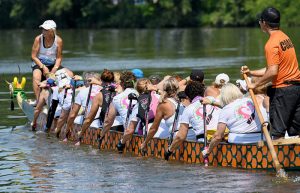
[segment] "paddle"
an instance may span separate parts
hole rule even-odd
[[[81,128],[83,124],[86,117],[87,112],[88,110],[88,106],[90,101],[90,97],[92,89],[93,84],[90,84],[88,94],[86,103],[85,108],[84,115],[83,113],[83,118],[81,124]]]
[[[4,81],[8,84],[9,88],[11,102],[10,107],[11,111],[14,111],[14,107],[13,94],[13,87],[12,83],[11,83],[6,80]]]
[[[146,139],[148,130],[149,120],[149,114],[152,96],[151,95],[151,90],[148,94],[147,99],[147,104],[144,115],[145,125],[145,130],[143,134],[144,138],[144,142]],[[146,151],[142,151],[142,154],[145,155],[146,153]]]
[[[64,88],[64,93],[62,107],[64,105],[67,94],[69,88],[64,87],[66,88]]]
[[[173,123],[171,132],[170,137],[168,142],[168,146],[170,146],[172,144],[174,136],[175,130],[177,126],[177,122],[180,108],[180,98],[177,103],[177,107],[175,113],[175,115]]]
[[[148,120],[150,108],[151,100],[151,91],[148,95],[147,106],[146,108],[144,117],[145,121],[145,129],[144,136],[144,140],[146,139],[147,135],[149,120]]]
[[[48,110],[47,121],[45,131],[46,132],[48,133],[50,131],[53,120],[54,120],[55,112],[59,102],[58,100],[51,99],[53,94],[52,91],[53,93],[51,86],[49,88],[49,94],[48,98],[49,100],[49,104],[50,106]]]
[[[207,115],[206,110],[206,106],[207,105],[203,104],[203,118],[204,134],[204,149],[206,150],[208,149],[207,142],[207,130],[206,119]],[[207,168],[208,165],[208,158],[206,155],[204,158],[204,163]]]
[[[263,124],[265,122],[261,112],[258,104],[256,98],[252,89],[249,89],[249,92],[253,102],[261,124],[262,124],[262,133],[263,132],[267,142],[268,147],[270,151],[273,161],[277,174],[278,177],[288,178],[286,173],[279,162],[278,158],[273,145],[271,138],[266,125]],[[249,87],[250,83],[247,75],[245,74],[243,74],[243,76],[245,80],[248,87]]]
[[[135,93],[131,93],[128,95],[129,103],[128,110],[127,112],[125,124],[125,129],[129,128],[128,127],[128,125],[129,117],[132,112],[132,100],[137,100],[138,97],[137,96]]]
[[[72,94],[71,105],[71,109],[75,101],[75,92],[77,80],[74,80],[74,84],[72,88]]]
[[[11,111],[14,111],[14,105],[13,94],[10,94],[11,102],[10,107]]]

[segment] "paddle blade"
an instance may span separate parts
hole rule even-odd
[[[11,100],[11,106],[10,104],[11,111],[14,111],[14,102],[15,101]]]

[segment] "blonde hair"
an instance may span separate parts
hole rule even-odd
[[[121,76],[120,72],[113,72],[114,74],[114,81],[116,84],[120,84],[121,83],[120,76]]]
[[[152,83],[150,81],[150,80],[146,78],[142,78],[138,80],[136,84],[136,89],[140,95],[141,94],[144,93],[148,90],[147,86]]]
[[[161,95],[160,102],[165,102],[166,99],[170,97],[177,98],[177,94],[179,87],[178,82],[175,77],[170,77],[170,78],[164,81],[163,88],[163,94]]]
[[[225,106],[239,98],[242,98],[243,96],[243,95],[240,90],[237,86],[231,83],[227,83],[227,84],[223,86],[221,90],[220,97],[221,105],[224,106]]]

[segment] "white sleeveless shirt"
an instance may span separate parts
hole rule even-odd
[[[55,64],[56,60],[57,52],[57,35],[55,35],[55,38],[53,43],[51,47],[49,48],[45,48],[44,45],[44,38],[42,34],[40,36],[41,41],[40,43],[40,47],[38,55],[38,57],[43,64],[47,66],[51,66]]]

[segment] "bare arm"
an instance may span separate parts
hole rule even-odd
[[[255,83],[248,86],[248,88],[251,88],[252,89],[265,84],[271,81],[272,81],[272,80],[278,73],[278,65],[271,65],[270,67],[269,65],[265,73],[262,77],[258,78],[258,79]]]
[[[249,75],[252,76],[260,77],[264,75],[266,71],[266,68],[264,68],[257,70],[249,71]]]
[[[92,105],[90,111],[83,124],[82,127],[81,132],[82,130],[81,135],[83,135],[85,133],[86,129],[90,126],[96,115],[100,106],[101,104],[102,106],[102,94],[101,92],[99,93],[94,97],[92,101]]]
[[[177,132],[176,136],[169,149],[170,152],[174,152],[179,145],[184,142],[187,136],[189,125],[185,123],[181,123],[180,126],[178,133]]]
[[[210,143],[209,148],[207,153],[210,154],[208,153],[212,152],[213,148],[218,145],[224,136],[224,135],[226,128],[226,124],[224,123],[218,123],[217,130],[213,136],[213,137]]]
[[[101,133],[101,136],[99,137],[103,138],[104,136],[110,129],[113,124],[114,121],[117,114],[117,112],[112,102],[109,107],[109,112],[107,116],[105,117],[103,129]]]
[[[75,119],[78,114],[78,113],[80,109],[81,105],[74,103],[72,107],[72,109],[69,115],[67,122],[66,132],[69,132],[73,126],[74,122]]]
[[[241,69],[241,73],[244,74],[244,73],[250,76],[261,77],[265,74],[266,70],[266,68],[264,68],[257,70],[249,71],[251,70],[247,67],[249,66],[242,66]]]
[[[149,131],[145,140],[143,143],[144,143],[144,146],[151,140],[157,131],[159,127],[160,123],[164,116],[164,108],[163,104],[159,104],[157,108],[155,118],[153,123],[149,130]]]

